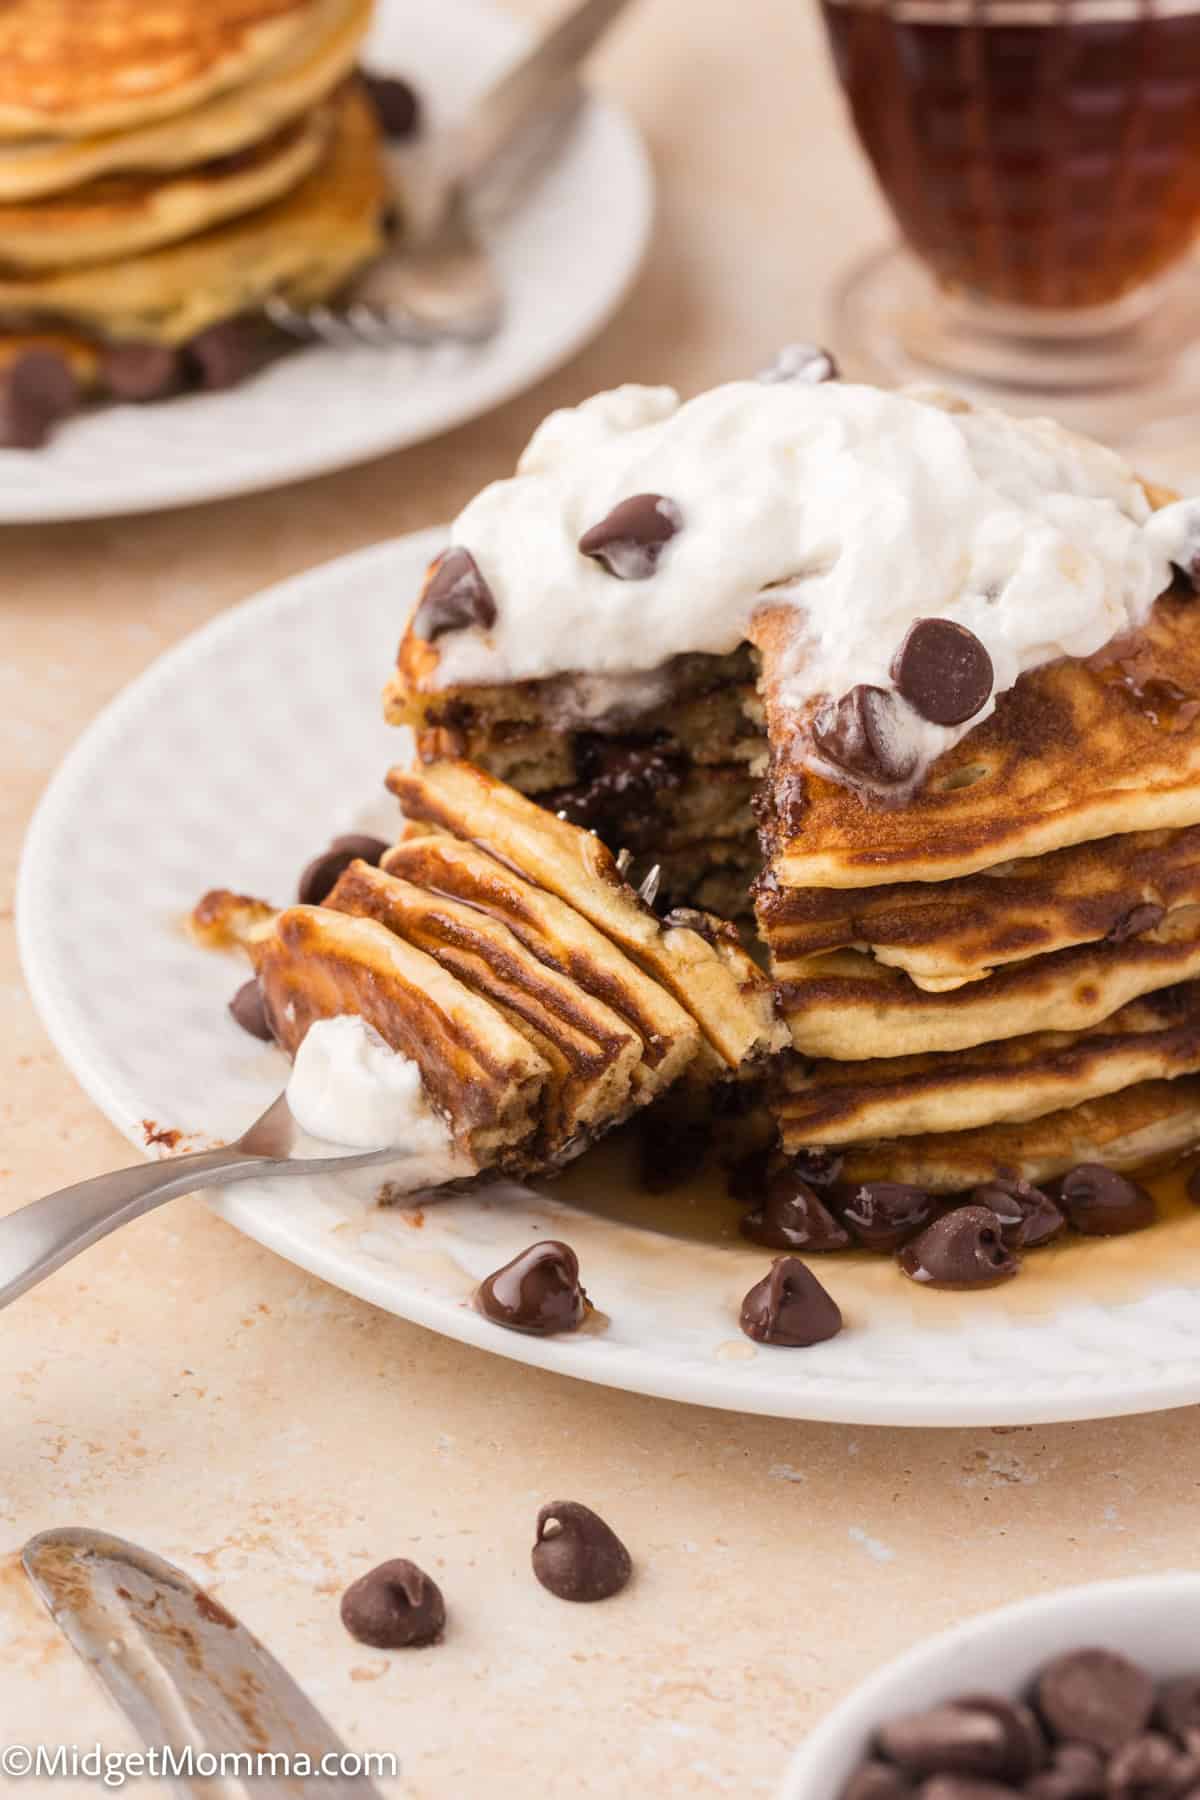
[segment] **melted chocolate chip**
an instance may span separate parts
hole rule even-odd
[[[209,391],[224,391],[239,385],[261,369],[280,346],[258,317],[242,317],[225,320],[207,328],[189,341],[183,352],[185,365],[202,389]]]
[[[795,1251],[824,1252],[845,1249],[850,1241],[848,1234],[827,1209],[813,1188],[798,1177],[791,1168],[783,1168],[770,1177],[765,1197],[740,1223],[742,1236],[767,1248]]]
[[[823,1147],[814,1147],[799,1151],[792,1157],[790,1166],[794,1174],[812,1188],[831,1188],[838,1182],[844,1163],[844,1157],[841,1152]]]
[[[793,1257],[782,1257],[775,1260],[769,1273],[746,1294],[740,1311],[740,1325],[743,1332],[757,1342],[790,1347],[808,1347],[833,1337],[841,1330],[843,1321],[839,1307],[803,1262]]]
[[[842,1221],[859,1244],[868,1249],[880,1251],[892,1251],[909,1241],[927,1226],[937,1210],[937,1201],[923,1189],[907,1184],[884,1181],[875,1181],[860,1185],[841,1209]]]
[[[549,810],[586,830],[595,831],[605,842],[638,853],[652,850],[660,842],[663,828],[662,799],[684,783],[689,765],[686,756],[653,740],[612,739],[601,734],[578,733],[573,746],[578,779],[576,785],[544,794],[539,802]]]
[[[990,1777],[998,1780],[1021,1779],[1029,1772],[1027,1747],[1019,1727],[991,1703],[977,1704],[968,1701],[948,1703],[888,1721],[878,1732],[878,1744],[883,1754],[916,1779],[945,1774]]]
[[[1002,1238],[1010,1248],[1034,1248],[1049,1242],[1066,1228],[1065,1215],[1047,1193],[1023,1180],[999,1177],[973,1191],[969,1204],[990,1207],[1000,1220]]]
[[[576,1602],[594,1602],[611,1597],[623,1589],[632,1575],[632,1562],[628,1550],[604,1520],[586,1506],[573,1501],[558,1501],[542,1507],[537,1516],[536,1539],[531,1554],[533,1572],[542,1586],[561,1599]]]
[[[962,1206],[944,1215],[898,1252],[899,1267],[915,1282],[938,1287],[957,1288],[993,1285],[1016,1276],[1021,1266],[1003,1239],[996,1215],[985,1206]]]
[[[1165,908],[1156,903],[1146,902],[1132,907],[1112,926],[1106,936],[1105,941],[1112,944],[1121,944],[1136,936],[1155,930],[1165,916]]]
[[[403,79],[364,72],[363,81],[385,136],[395,141],[403,140],[417,135],[421,122],[421,107],[419,97],[411,85]]]
[[[916,768],[916,753],[904,745],[892,697],[886,690],[861,683],[835,702],[828,702],[817,711],[811,727],[814,746],[824,760],[853,779],[878,787],[894,786],[910,779]]]
[[[38,449],[47,442],[55,426],[77,411],[81,400],[79,382],[67,359],[55,352],[42,349],[31,349],[18,356],[0,378],[0,447]]]
[[[1097,1164],[1084,1164],[1073,1169],[1060,1180],[1059,1193],[1061,1204],[1075,1230],[1085,1235],[1118,1235],[1142,1229],[1155,1222],[1156,1208],[1153,1199],[1145,1189],[1117,1172]]]
[[[1106,1649],[1083,1649],[1062,1655],[1043,1668],[1036,1685],[1036,1704],[1043,1720],[1055,1739],[1087,1745],[1109,1755],[1146,1729],[1154,1704],[1154,1685],[1145,1671],[1125,1657]]]
[[[812,343],[797,342],[783,346],[769,365],[759,372],[756,378],[760,383],[768,385],[796,382],[814,385],[839,379],[840,371],[832,353]]]
[[[355,1639],[374,1648],[393,1649],[431,1644],[441,1637],[445,1623],[445,1604],[438,1586],[420,1569],[408,1559],[393,1559],[380,1565],[354,1582],[343,1595],[340,1611],[344,1627]]]
[[[675,502],[664,496],[649,493],[631,496],[617,504],[605,518],[585,531],[577,543],[581,553],[601,563],[609,574],[621,580],[643,580],[653,576],[666,544],[680,531],[683,522],[681,511]]]
[[[535,1335],[550,1335],[577,1329],[586,1317],[589,1303],[579,1278],[579,1265],[574,1251],[565,1243],[548,1239],[526,1249],[483,1281],[476,1294],[476,1306],[489,1320],[508,1329]]]
[[[916,1791],[898,1769],[882,1762],[872,1760],[862,1765],[852,1776],[842,1792],[839,1800],[913,1800]]]
[[[967,722],[982,709],[991,694],[994,676],[992,661],[982,642],[967,628],[942,617],[915,620],[895,657],[891,671],[898,690],[924,719],[947,728]]]
[[[229,1011],[238,1025],[252,1036],[267,1042],[273,1041],[274,1034],[268,1021],[262,993],[258,980],[253,978],[239,988],[229,1003]]]
[[[411,626],[416,636],[430,642],[451,631],[473,628],[488,629],[495,623],[497,611],[494,597],[471,552],[452,546],[433,565]]]
[[[384,840],[364,835],[352,834],[334,839],[329,848],[310,861],[303,870],[297,887],[297,899],[300,904],[317,905],[323,904],[344,872],[358,859],[377,867],[389,847]]]
[[[100,383],[117,402],[144,403],[165,398],[178,392],[184,384],[185,373],[180,353],[173,348],[148,342],[133,341],[111,345],[105,350],[100,369]]]

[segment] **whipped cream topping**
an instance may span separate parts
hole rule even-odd
[[[513,478],[489,486],[458,516],[449,541],[470,551],[497,603],[495,624],[441,636],[437,685],[507,682],[583,671],[598,681],[653,670],[680,653],[730,654],[746,637],[763,602],[795,610],[795,630],[772,669],[779,702],[802,715],[864,683],[890,692],[896,758],[924,767],[994,710],[995,698],[1026,670],[1063,656],[1084,657],[1141,623],[1171,579],[1169,534],[1145,531],[1151,507],[1135,475],[1117,455],[1048,421],[1011,418],[930,390],[887,391],[846,382],[742,382],[720,387],[683,404],[671,388],[626,386],[551,415],[534,435]],[[972,631],[992,659],[993,692],[969,722],[933,724],[894,690],[892,661],[915,620],[946,618]],[[578,548],[580,537],[632,495],[661,495],[677,506],[681,522],[646,579],[621,580]]]

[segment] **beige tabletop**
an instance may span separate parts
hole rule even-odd
[[[404,1773],[389,1791],[420,1796],[772,1794],[792,1746],[862,1675],[924,1633],[1009,1598],[1080,1580],[1192,1563],[1200,1420],[1194,1412],[1063,1428],[927,1433],[810,1426],[705,1411],[588,1387],[445,1341],[320,1285],[186,1199],[120,1233],[4,1314],[0,1342],[0,1740],[123,1747],[126,1730],[42,1613],[14,1559],[31,1531],[74,1521],[129,1535],[183,1564],[266,1638],[354,1748],[397,1751]],[[688,390],[759,366],[779,342],[821,332],[830,279],[883,230],[882,214],[844,131],[811,0],[642,0],[637,16],[598,61],[597,81],[628,103],[652,144],[662,201],[649,264],[621,317],[571,365],[491,418],[406,454],[290,491],[156,518],[4,533],[0,621],[0,1207],[128,1161],[129,1150],[62,1069],[21,987],[11,900],[22,829],[46,778],[93,713],[162,651],[231,602],[321,559],[449,516],[484,481],[504,472],[547,409],[624,380],[670,381]],[[533,1583],[528,1552],[539,1503],[577,1497],[604,1513],[632,1548],[638,1579],[616,1602],[567,1607]],[[342,1586],[379,1560],[411,1554],[443,1584],[451,1620],[442,1646],[388,1656],[353,1644],[337,1621]]]

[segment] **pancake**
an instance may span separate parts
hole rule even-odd
[[[14,324],[46,319],[69,322],[99,337],[179,345],[220,320],[257,308],[271,295],[280,292],[301,306],[331,296],[380,250],[388,189],[375,113],[360,89],[352,87],[335,104],[333,138],[328,151],[311,174],[281,200],[191,239],[121,261],[37,276],[0,277],[0,317]]]
[[[327,148],[331,123],[328,113],[315,111],[307,119],[289,124],[271,138],[233,156],[171,174],[117,174],[105,176],[66,193],[30,202],[0,205],[0,266],[10,271],[52,271],[125,258],[193,236],[228,219],[247,214],[287,193],[310,174]]]
[[[789,1151],[811,1144],[839,1145],[881,1138],[965,1130],[1012,1121],[1026,1121],[1146,1081],[1166,1079],[1200,1070],[1200,982],[1191,982],[1137,999],[1087,1032],[1035,1034],[947,1054],[931,1053],[854,1062],[794,1060],[782,1070],[775,1103],[782,1141]]]
[[[775,966],[780,1007],[789,1024],[795,1048],[805,1054],[853,1061],[979,1048],[1035,1032],[1084,1030],[1096,1025],[1134,998],[1200,976],[1200,906],[1190,906],[1167,915],[1156,928],[1119,944],[1084,945],[1006,966],[987,978],[946,993],[922,991],[903,974],[854,951],[837,952],[800,963]]]
[[[6,0],[0,11],[0,139],[75,136],[121,130],[183,111],[215,93],[244,82],[283,53],[311,26],[314,0],[130,0]]]
[[[0,144],[0,203],[14,203],[60,194],[114,172],[179,170],[237,153],[267,138],[326,99],[353,68],[372,13],[373,0],[322,0],[314,9],[313,27],[249,82],[205,101],[183,114],[130,129],[77,139],[42,139],[16,144]]]
[[[1151,1081],[1024,1123],[1004,1124],[957,1132],[904,1138],[852,1147],[845,1158],[842,1175],[851,1182],[885,1179],[911,1183],[940,1193],[961,1193],[998,1177],[1019,1177],[1037,1184],[1083,1163],[1098,1163],[1120,1170],[1144,1170],[1167,1162],[1195,1145],[1200,1136],[1200,1076],[1182,1076],[1173,1081]]]

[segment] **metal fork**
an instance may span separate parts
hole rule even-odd
[[[203,1188],[228,1186],[247,1179],[343,1172],[401,1160],[407,1153],[403,1147],[320,1156],[292,1155],[300,1131],[289,1110],[285,1092],[231,1145],[111,1172],[63,1189],[32,1202],[0,1220],[0,1308],[11,1302],[108,1234],[171,1199]]]
[[[448,341],[479,343],[494,334],[503,317],[504,297],[495,266],[475,228],[480,211],[493,218],[510,209],[554,160],[566,128],[573,122],[584,97],[576,79],[577,67],[627,5],[629,0],[581,0],[538,44],[482,96],[467,120],[406,162],[404,241],[369,268],[339,302],[298,309],[280,295],[266,302],[270,321],[289,335],[344,346],[351,343],[432,345]]]

